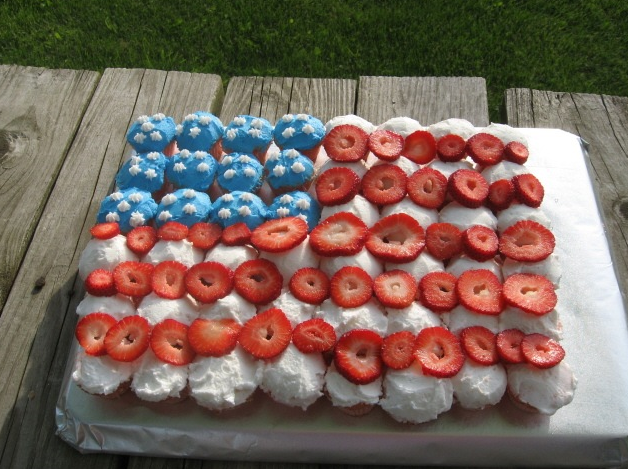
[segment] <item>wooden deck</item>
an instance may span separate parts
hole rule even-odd
[[[376,124],[400,114],[412,117],[427,125],[449,117],[463,117],[478,126],[488,125],[486,85],[483,78],[426,78],[362,77],[358,80],[251,77],[232,78],[225,91],[219,76],[138,69],[108,69],[103,73],[0,65],[0,204],[3,208],[0,226],[0,251],[3,258],[0,277],[0,438],[0,468],[57,467],[122,468],[307,467],[303,464],[239,463],[109,455],[81,455],[55,436],[54,410],[76,322],[75,308],[85,292],[77,276],[77,265],[101,200],[109,193],[121,160],[130,150],[124,138],[129,125],[138,115],[163,112],[179,121],[190,111],[209,110],[227,121],[241,113],[259,115],[273,122],[286,112],[307,112],[326,120],[337,115],[355,113]],[[628,99],[608,96],[563,94],[519,89],[506,92],[505,103],[507,122],[516,127],[557,127],[581,135],[590,145],[590,157],[622,289],[628,285],[628,192]]]

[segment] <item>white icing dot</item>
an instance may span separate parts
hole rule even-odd
[[[166,118],[165,114],[161,113],[157,113],[153,115],[153,119],[159,122]]]
[[[307,217],[306,215],[302,214],[298,214],[297,217],[301,219],[307,223],[308,222]]]
[[[149,117],[146,115],[142,115],[137,118],[137,122],[140,124],[142,124],[149,121]]]
[[[141,172],[141,169],[139,165],[137,164],[135,164],[129,167],[129,173],[133,176],[135,176]]]
[[[194,154],[195,159],[204,159],[207,155],[207,153],[199,150],[200,151],[196,151]]]
[[[273,173],[276,177],[280,177],[284,175],[286,171],[286,168],[282,165],[278,165],[273,169]]]
[[[300,162],[296,162],[291,166],[291,170],[296,173],[298,174],[304,172],[305,170],[305,166]]]
[[[197,116],[194,114],[189,114],[185,116],[184,120],[188,122],[189,122],[193,121],[197,119]]]
[[[178,200],[176,196],[173,194],[167,194],[162,198],[161,203],[164,205],[170,205],[174,203]]]
[[[202,162],[197,166],[196,170],[199,172],[209,172],[210,167],[209,166],[207,163],[203,162]]]
[[[149,122],[144,122],[141,126],[142,131],[145,132],[149,132],[153,130],[155,126],[154,125],[153,123]]]
[[[157,131],[154,131],[150,133],[150,137],[152,141],[161,141],[162,139],[162,138],[161,134]]]
[[[261,130],[252,128],[247,131],[248,135],[254,138],[260,138],[262,134]]]
[[[247,192],[240,194],[240,200],[246,202],[251,202],[253,199],[253,194]]]
[[[118,213],[114,212],[109,212],[105,217],[106,221],[109,222],[119,222],[120,220]]]
[[[232,194],[228,193],[221,196],[221,200],[225,202],[232,202],[234,199]]]
[[[263,123],[261,119],[256,118],[252,120],[251,125],[252,128],[260,130],[263,129],[264,124]]]
[[[172,219],[172,214],[168,211],[166,210],[159,212],[158,219],[161,221],[168,221],[171,217]]]
[[[224,176],[225,179],[231,179],[236,175],[236,171],[232,169],[227,169],[229,170],[225,171]]]
[[[306,199],[300,199],[296,202],[296,206],[300,209],[304,210],[308,210],[310,207],[310,202]]]
[[[189,134],[190,137],[195,138],[201,133],[201,129],[198,127],[194,127],[190,129]]]
[[[123,199],[124,195],[120,192],[115,192],[109,195],[110,199],[114,201],[118,201],[122,199]]]
[[[228,140],[234,140],[237,136],[237,131],[234,129],[230,129],[226,131],[226,136]]]
[[[234,125],[241,126],[245,124],[246,123],[246,119],[244,117],[240,116],[236,116],[233,120]]]
[[[232,156],[226,155],[228,156],[223,157],[222,161],[221,162],[222,165],[228,165],[232,164],[233,160]]]
[[[192,189],[187,189],[183,192],[183,196],[186,198],[191,199],[195,197],[196,197],[196,192]]]
[[[250,216],[252,212],[248,206],[241,206],[238,210],[239,215],[243,216]]]
[[[186,170],[186,166],[182,163],[180,162],[178,162],[174,164],[173,169],[176,172],[180,173]]]
[[[223,219],[227,219],[231,217],[231,212],[230,210],[226,208],[222,208],[218,213],[218,216]]]
[[[147,170],[146,170],[144,174],[147,179],[151,180],[157,177],[157,174],[155,170],[151,168]]]
[[[286,154],[290,159],[294,159],[300,156],[300,154],[298,151],[294,149],[291,149],[287,151]]]
[[[130,210],[131,206],[128,202],[123,200],[117,205],[117,209],[118,211],[123,213],[129,210]]]
[[[253,168],[249,167],[248,167],[244,169],[244,175],[247,177],[254,177],[256,176],[256,172]]]
[[[288,194],[283,194],[280,199],[280,203],[285,204],[289,204],[293,201],[293,197],[292,196]]]
[[[296,118],[301,121],[307,121],[309,118],[310,117],[306,114],[298,114]]]
[[[307,124],[303,126],[303,129],[302,129],[305,134],[309,135],[315,132],[315,131],[314,127],[310,124]]]
[[[176,125],[176,135],[181,135],[181,134],[183,130],[183,126],[181,124],[177,124],[179,125]]]
[[[181,158],[186,159],[190,157],[191,153],[189,150],[185,149],[184,149],[180,151],[179,156]]]
[[[141,163],[142,161],[141,157],[138,156],[138,155],[135,155],[131,156],[131,162],[133,165],[137,165]]]
[[[145,219],[142,213],[135,211],[137,212],[133,212],[129,220],[129,224],[133,227],[136,227],[141,226],[145,224]]]
[[[251,162],[251,158],[247,155],[243,155],[239,156],[238,160],[240,163],[247,164]]]
[[[293,115],[291,114],[284,114],[286,115],[282,116],[282,121],[286,123],[291,122],[293,119]]]
[[[208,126],[211,121],[211,117],[207,115],[202,115],[204,116],[199,117],[199,122],[201,125]]]
[[[282,132],[282,136],[285,138],[289,138],[293,136],[296,131],[293,127],[288,127]]]
[[[135,203],[138,203],[142,201],[143,199],[143,195],[137,192],[133,192],[135,193],[130,194],[128,198],[131,201]]]
[[[183,212],[189,215],[191,215],[197,212],[197,210],[194,204],[188,203],[183,208]]]
[[[271,151],[268,156],[268,161],[277,161],[279,158],[280,154],[279,152],[275,150],[276,151]]]
[[[136,143],[142,144],[145,141],[146,137],[144,134],[140,133],[136,133],[133,139]]]
[[[158,160],[160,154],[158,153],[160,152],[151,152],[147,154],[147,158],[154,161]]]
[[[284,207],[281,207],[277,209],[277,215],[280,217],[285,217],[290,215],[290,211],[289,209]]]

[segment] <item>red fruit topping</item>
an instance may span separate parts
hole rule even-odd
[[[244,245],[250,243],[250,239],[252,234],[248,226],[243,222],[239,222],[232,225],[228,226],[222,230],[221,239],[222,243],[228,246],[239,246]]]
[[[471,326],[462,330],[460,334],[460,338],[463,349],[468,357],[479,364],[488,366],[493,365],[498,363],[500,359],[499,355],[497,351],[496,334],[487,328],[482,326]]]
[[[510,305],[536,315],[543,315],[552,311],[555,307],[557,303],[557,296],[552,282],[545,277],[541,275],[526,273],[514,274],[506,279],[503,285],[503,295],[506,302]]]
[[[292,331],[291,323],[281,309],[277,308],[271,308],[267,310],[259,313],[247,321],[243,326],[240,333],[238,341],[245,350],[256,358],[265,359],[269,359],[274,357],[284,351],[291,341]]]
[[[508,329],[502,331],[497,334],[496,339],[497,352],[502,361],[512,364],[524,363],[524,357],[521,348],[521,343],[526,334],[518,329]]]
[[[112,238],[121,233],[120,229],[119,224],[115,222],[105,222],[94,225],[90,230],[91,234],[94,238],[104,240]]]
[[[427,227],[425,235],[425,241],[428,252],[434,257],[440,260],[445,260],[450,259],[462,252],[462,231],[453,224],[445,222],[431,224]]]
[[[440,172],[434,169],[428,167],[424,167],[413,173],[409,178],[407,184],[407,191],[408,195],[413,202],[420,206],[431,209],[437,209],[441,207],[446,199],[447,191],[447,178]]]
[[[191,363],[195,356],[195,351],[191,346],[188,339],[188,326],[173,319],[166,319],[153,327],[150,338],[150,346],[158,359],[166,363],[177,366],[182,366]]]
[[[384,338],[381,351],[382,359],[385,365],[392,369],[401,370],[409,367],[414,360],[415,335],[408,331],[400,331],[389,335]]]
[[[202,222],[197,222],[190,227],[187,238],[197,249],[208,250],[212,248],[220,241],[222,233],[222,229],[218,224]]]
[[[365,244],[366,248],[374,255],[385,262],[400,263],[409,262],[417,258],[425,246],[425,234],[423,229],[419,223],[412,217],[404,213],[398,213],[383,218],[370,228]]]
[[[323,146],[329,158],[336,161],[345,162],[351,162],[358,161],[365,158],[368,154],[368,142],[369,136],[365,131],[358,127],[350,124],[343,124],[335,127],[328,132],[323,141]]]
[[[246,261],[237,267],[234,274],[234,287],[237,293],[250,302],[255,304],[262,305],[269,303],[279,297],[283,284],[283,277],[274,263],[266,259],[261,258],[252,260]]]
[[[373,281],[369,274],[361,268],[356,266],[345,266],[338,270],[330,279],[330,296],[333,302],[337,305],[344,308],[353,308],[361,306],[370,300],[373,294]]]
[[[355,384],[367,384],[374,381],[382,374],[383,368],[383,363],[381,355],[381,349],[384,341],[380,335],[373,331],[365,329],[353,329],[342,335],[337,341],[334,352],[334,363],[339,373],[349,381]]]
[[[467,142],[467,152],[475,162],[482,166],[490,166],[498,163],[504,158],[504,143],[497,137],[487,133],[478,133],[469,138]]]
[[[106,334],[104,342],[107,353],[111,358],[117,361],[130,362],[138,358],[148,349],[150,341],[151,327],[146,319],[138,315],[128,316],[123,318],[110,328]]]
[[[421,330],[416,337],[415,344],[414,355],[421,365],[424,374],[434,376],[440,378],[447,378],[456,375],[460,370],[464,362],[464,354],[458,338],[448,330],[442,327],[429,327]]]
[[[103,269],[96,269],[90,273],[85,280],[85,289],[90,295],[97,296],[114,296],[117,292],[114,280],[113,272]]]
[[[189,230],[187,226],[181,223],[173,221],[168,221],[161,226],[157,231],[157,235],[159,239],[177,241],[186,239],[188,236]]]
[[[193,350],[199,355],[204,356],[219,357],[229,354],[236,347],[240,331],[242,326],[233,319],[228,318],[218,319],[214,319],[198,318],[193,321],[188,330],[188,341]]]
[[[488,196],[489,192],[489,186],[482,174],[476,171],[468,169],[460,169],[452,173],[448,180],[448,190],[453,199],[465,207],[474,208],[480,207],[484,203]]]
[[[159,239],[157,235],[157,231],[151,226],[138,226],[140,227],[133,228],[126,236],[127,247],[132,251],[139,256],[146,255],[155,245]]]
[[[446,162],[454,162],[459,161],[466,156],[466,142],[463,137],[453,134],[448,134],[440,138],[437,143],[437,155],[440,160]]]
[[[116,290],[121,294],[136,297],[142,297],[148,295],[152,290],[151,278],[154,267],[152,264],[134,261],[125,261],[116,266],[113,273]]]
[[[360,187],[360,178],[352,169],[345,167],[334,167],[324,171],[316,180],[315,187],[317,199],[321,205],[328,206],[338,205],[346,203],[352,200],[359,191]]]
[[[520,164],[525,164],[529,156],[529,151],[527,147],[523,144],[519,142],[515,141],[511,141],[505,146],[504,151],[504,158],[509,161]]]
[[[383,273],[379,275],[374,279],[373,286],[373,292],[382,305],[392,308],[401,309],[410,306],[414,300],[416,296],[418,286],[416,281],[412,275],[402,270],[395,269]]]
[[[532,173],[527,173],[514,176],[512,180],[515,188],[515,196],[518,201],[533,208],[538,208],[542,203],[544,196],[544,188],[540,181]]]
[[[466,229],[462,234],[462,245],[464,253],[470,258],[479,262],[483,262],[495,257],[499,250],[499,239],[495,231],[483,225],[474,225]]]
[[[397,133],[389,130],[380,129],[373,132],[369,135],[368,145],[370,151],[380,159],[386,161],[393,161],[399,158],[404,147],[404,137]]]
[[[324,220],[315,227],[310,234],[309,242],[313,251],[322,256],[330,257],[333,256],[344,256],[355,255],[363,248],[368,232],[368,228],[360,218],[349,212],[338,212]]]
[[[108,330],[116,324],[117,320],[112,316],[108,314],[100,312],[94,312],[85,316],[78,321],[75,331],[75,335],[78,342],[88,355],[97,356],[106,355],[106,350],[104,342]]]
[[[164,261],[156,265],[153,270],[151,283],[153,291],[160,297],[168,299],[177,299],[182,297],[186,294],[185,276],[188,269],[184,264],[176,261]]]
[[[336,334],[332,325],[319,318],[309,319],[298,324],[293,331],[292,336],[292,341],[296,348],[303,353],[327,352],[333,349],[336,341]]]
[[[539,223],[531,220],[521,220],[505,229],[499,239],[499,250],[503,255],[516,261],[525,262],[537,262],[545,259],[553,252],[555,245],[555,238],[552,232]]]
[[[487,269],[480,269],[465,271],[459,276],[456,285],[456,292],[459,302],[466,308],[479,314],[496,315],[500,314],[503,310],[502,291],[502,285],[496,275]]]
[[[514,185],[510,179],[500,179],[490,184],[487,200],[487,205],[489,205],[492,210],[498,211],[509,207],[515,197],[515,190]]]
[[[525,336],[521,343],[521,349],[524,359],[529,363],[538,368],[546,369],[555,366],[562,361],[565,355],[565,350],[557,341],[539,333],[533,333]]]
[[[298,269],[291,278],[289,284],[289,288],[294,297],[303,302],[316,305],[320,304],[329,297],[330,291],[330,281],[326,274],[321,269],[310,267]]]
[[[234,286],[234,274],[232,270],[222,264],[217,262],[208,261],[196,264],[189,268],[184,278],[185,286],[189,294],[202,303],[212,303],[228,295]]]
[[[400,154],[417,164],[427,164],[435,158],[436,154],[436,141],[433,135],[427,131],[423,130],[417,130],[406,137],[403,150]]]
[[[423,276],[419,282],[418,291],[419,301],[427,308],[437,313],[448,312],[458,305],[458,299],[455,287],[457,282],[456,276],[448,272],[442,271],[434,271]]]
[[[306,239],[308,232],[308,224],[302,219],[298,217],[283,217],[285,218],[272,219],[263,223],[252,231],[250,241],[258,250],[267,252],[276,253],[286,251],[295,247]]]
[[[400,201],[405,197],[407,190],[407,175],[401,168],[395,165],[386,163],[375,165],[369,169],[362,179],[361,188],[363,196],[372,203],[378,205],[388,205],[396,203]]]

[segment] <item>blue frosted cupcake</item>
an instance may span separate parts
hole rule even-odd
[[[173,119],[161,113],[150,116],[142,115],[132,124],[127,134],[126,138],[129,144],[139,153],[146,153],[155,151],[165,153],[169,153],[165,150],[174,140],[176,132],[176,125]]]
[[[276,197],[268,208],[268,218],[273,219],[293,216],[301,218],[307,222],[310,231],[318,224],[321,214],[321,209],[317,200],[307,193],[302,191],[293,191]]]
[[[306,190],[308,189],[314,175],[314,166],[312,161],[295,149],[290,149],[279,152],[270,152],[265,165],[266,178],[271,188],[275,194],[279,194],[296,190]]]
[[[236,223],[244,222],[251,231],[263,223],[267,218],[267,207],[261,199],[256,195],[249,192],[234,191],[226,194],[216,199],[212,205],[211,222],[219,224],[223,229]]]
[[[177,188],[190,188],[199,191],[207,191],[213,183],[215,179],[217,167],[217,163],[214,157],[210,154],[204,151],[196,151],[192,152],[184,149],[169,159],[166,168],[165,173],[169,181]]]
[[[164,196],[160,201],[155,218],[155,223],[158,228],[165,223],[171,221],[176,221],[189,227],[198,222],[204,222],[209,219],[211,210],[211,201],[208,195],[203,192],[188,188],[183,188]]]
[[[199,111],[187,115],[182,123],[176,126],[176,140],[179,150],[186,149],[193,152],[198,150],[208,152],[218,159],[222,151],[220,143],[223,135],[223,125],[219,118],[208,112]]]
[[[159,191],[164,185],[166,162],[167,160],[164,154],[160,152],[151,152],[147,153],[140,153],[133,155],[123,165],[119,170],[115,178],[118,189],[125,189],[133,187],[152,193]]]
[[[256,193],[262,185],[264,168],[261,164],[254,156],[243,153],[234,153],[223,156],[218,166],[217,173],[217,181],[219,186],[226,192],[238,191]]]
[[[307,114],[286,114],[277,121],[273,133],[273,137],[276,144],[280,149],[295,149],[302,153],[315,162],[323,139],[325,135],[325,129],[324,125],[319,119]]]
[[[263,163],[265,159],[266,153],[273,139],[273,126],[264,118],[247,115],[238,115],[227,126],[224,130],[222,145],[224,153],[246,153],[254,155],[259,161]]]
[[[136,227],[146,225],[155,217],[157,210],[157,204],[154,200],[149,192],[132,187],[127,189],[114,192],[105,198],[101,203],[97,218],[98,223],[111,222],[117,222],[122,233],[126,233]]]

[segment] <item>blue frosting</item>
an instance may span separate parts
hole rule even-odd
[[[261,186],[263,173],[264,169],[260,162],[252,155],[244,153],[232,153],[223,157],[218,165],[217,176],[217,180],[219,185],[223,190],[228,191],[257,192]]]
[[[321,142],[325,135],[325,128],[322,122],[318,119],[310,115],[304,114],[286,114],[276,122],[273,135],[276,144],[281,148],[294,148],[300,150],[308,150],[313,148]]]
[[[183,122],[176,127],[176,140],[179,149],[186,149],[190,151],[208,151],[222,138],[223,130],[223,124],[216,116],[208,112],[198,111],[185,117]]]
[[[211,222],[217,223],[223,228],[230,226],[236,223],[243,222],[252,230],[263,223],[267,218],[267,214],[268,208],[258,196],[249,192],[235,191],[217,198],[212,205]]]
[[[189,227],[198,222],[204,222],[208,220],[211,210],[211,201],[209,197],[206,193],[187,188],[182,188],[170,194],[165,195],[160,201],[155,218],[156,227],[159,227],[169,221],[176,221]]]
[[[314,172],[314,166],[311,160],[294,149],[290,149],[279,152],[272,152],[268,157],[265,164],[265,168],[269,185],[274,189],[295,189],[301,187],[312,179]]]
[[[139,153],[145,153],[154,151],[163,152],[169,143],[174,139],[176,132],[176,124],[172,118],[160,113],[152,116],[141,116],[133,123],[128,132],[126,137],[129,144]]]
[[[273,126],[264,118],[247,115],[238,115],[227,126],[224,130],[223,139],[223,147],[227,153],[236,152],[240,152],[252,154],[256,152],[264,152],[268,149],[273,137]]]
[[[112,193],[106,197],[101,203],[97,218],[98,223],[111,222],[118,222],[122,232],[125,233],[138,226],[142,226],[147,224],[154,218],[157,211],[157,204],[153,199],[150,193],[136,188],[129,188]]]
[[[321,214],[321,209],[320,205],[316,199],[306,192],[300,191],[295,191],[277,196],[269,207],[268,212],[268,219],[274,219],[292,216],[299,217],[306,221],[310,231],[318,224]]]
[[[116,175],[116,184],[119,189],[125,189],[133,187],[153,193],[162,188],[164,182],[164,178],[166,163],[166,158],[162,152],[150,152],[132,155],[130,159],[125,162]]]
[[[217,163],[213,156],[204,151],[198,151],[192,152],[184,149],[169,159],[166,168],[166,175],[170,181],[178,188],[189,188],[201,191],[206,191],[213,183],[216,175]]]

